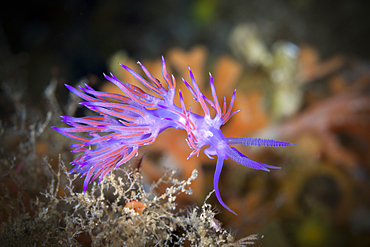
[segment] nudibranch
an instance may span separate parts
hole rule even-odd
[[[185,85],[200,105],[204,112],[203,116],[193,113],[190,108],[186,108],[182,93],[179,88],[180,106],[175,105],[174,100],[176,92],[176,82],[174,76],[167,72],[165,60],[162,56],[162,73],[167,89],[139,62],[140,67],[147,76],[147,80],[142,77],[127,66],[119,64],[153,93],[147,93],[137,86],[122,82],[112,74],[104,75],[106,79],[113,83],[121,90],[123,94],[119,94],[97,91],[85,84],[85,87],[80,87],[80,91],[73,87],[66,85],[69,90],[84,100],[81,104],[100,115],[96,116],[77,117],[65,116],[60,117],[70,127],[51,127],[77,143],[71,145],[73,153],[83,153],[70,163],[74,165],[71,173],[77,172],[85,176],[83,190],[86,191],[88,184],[99,176],[99,182],[110,172],[128,161],[137,154],[140,146],[153,144],[158,134],[168,128],[183,129],[188,133],[186,141],[189,147],[193,149],[188,158],[198,154],[203,146],[209,146],[204,151],[205,155],[211,159],[217,155],[217,160],[213,183],[216,196],[221,205],[231,212],[235,214],[222,200],[219,191],[219,179],[224,161],[229,158],[237,163],[254,169],[266,171],[280,168],[251,160],[231,145],[245,145],[269,147],[279,147],[294,146],[295,144],[282,141],[266,139],[243,137],[225,137],[220,129],[238,111],[232,111],[236,91],[235,89],[228,105],[224,96],[222,107],[219,103],[211,73],[209,73],[212,98],[205,97],[201,92],[189,66],[191,85],[183,79]],[[211,116],[210,107],[215,110],[215,116]],[[89,135],[82,136],[78,134],[83,132]]]

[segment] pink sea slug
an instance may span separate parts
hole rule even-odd
[[[279,147],[294,146],[295,144],[281,141],[246,137],[225,137],[220,129],[237,111],[232,111],[236,90],[233,93],[228,107],[225,96],[222,107],[219,103],[211,73],[209,73],[212,99],[207,98],[201,93],[190,68],[189,70],[192,86],[183,79],[186,86],[203,109],[204,116],[192,113],[190,108],[186,109],[181,91],[179,88],[180,106],[174,105],[174,97],[176,93],[176,82],[174,77],[167,72],[165,60],[162,56],[163,78],[167,85],[167,89],[138,61],[148,80],[143,78],[127,66],[119,64],[156,95],[148,94],[138,87],[128,83],[121,82],[112,74],[103,76],[121,89],[125,95],[97,91],[85,84],[85,87],[80,87],[82,92],[66,84],[67,89],[86,101],[79,103],[91,110],[97,112],[99,116],[76,117],[62,116],[63,121],[71,127],[51,127],[62,134],[76,141],[71,147],[75,148],[72,152],[82,154],[71,162],[74,166],[70,173],[77,172],[85,176],[83,190],[86,191],[88,183],[100,176],[99,181],[110,172],[128,161],[137,154],[140,146],[154,144],[157,135],[168,128],[183,129],[187,131],[188,137],[186,141],[189,147],[193,150],[188,158],[198,154],[203,146],[210,146],[203,151],[207,157],[217,156],[217,162],[214,177],[214,187],[216,196],[221,205],[231,212],[235,214],[222,200],[219,192],[218,183],[224,160],[229,158],[242,165],[255,169],[267,171],[280,168],[251,160],[236,149],[229,145],[246,145],[270,147]],[[210,105],[216,112],[214,117],[210,116]],[[88,133],[89,137],[85,137],[75,134],[81,132]],[[97,148],[91,149],[91,145]]]

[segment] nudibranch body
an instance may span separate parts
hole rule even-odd
[[[231,212],[235,214],[222,200],[219,192],[218,183],[224,160],[229,158],[242,165],[255,169],[267,171],[280,168],[251,160],[231,145],[249,145],[269,147],[281,147],[292,146],[296,144],[281,141],[246,137],[225,137],[220,129],[237,111],[232,111],[236,91],[234,91],[228,107],[225,96],[221,107],[218,100],[212,76],[210,74],[210,84],[212,95],[212,100],[206,97],[201,93],[189,66],[191,85],[183,79],[186,86],[203,109],[204,116],[199,115],[186,108],[181,90],[179,90],[180,106],[175,106],[174,97],[176,93],[176,82],[174,77],[167,72],[165,60],[162,56],[162,72],[163,78],[167,85],[167,89],[139,62],[138,62],[148,79],[147,81],[127,66],[119,64],[157,96],[147,93],[135,85],[122,82],[112,74],[104,76],[122,90],[123,94],[110,93],[97,91],[85,84],[85,87],[80,87],[80,91],[66,84],[69,90],[86,101],[80,103],[89,109],[100,114],[100,116],[74,117],[62,116],[63,121],[71,127],[51,127],[74,141],[78,142],[70,146],[74,148],[73,153],[83,153],[71,162],[75,167],[69,172],[78,172],[85,176],[84,192],[90,182],[100,176],[99,181],[111,171],[125,163],[137,154],[140,146],[153,144],[158,134],[168,128],[183,129],[187,131],[187,144],[193,150],[188,158],[198,154],[203,146],[210,146],[203,151],[208,157],[217,156],[217,162],[214,177],[214,187],[216,196],[222,206]],[[213,118],[210,113],[210,107],[214,109],[216,113]],[[76,135],[80,132],[88,133],[89,137]],[[96,146],[95,150],[90,148]]]

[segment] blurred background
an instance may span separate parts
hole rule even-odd
[[[294,148],[241,148],[242,152],[254,160],[282,167],[269,173],[253,170],[227,161],[220,180],[220,190],[224,200],[239,216],[234,216],[221,207],[214,196],[209,200],[220,213],[217,217],[223,223],[222,228],[233,230],[238,238],[254,233],[264,235],[263,246],[370,246],[370,62],[370,17],[368,13],[370,1],[268,0],[128,1],[111,0],[65,1],[7,2],[8,6],[0,9],[0,110],[2,127],[20,124],[13,119],[15,113],[24,118],[22,107],[27,106],[29,118],[45,117],[48,111],[52,112],[50,124],[60,125],[58,115],[86,115],[86,111],[70,102],[75,102],[63,84],[77,85],[85,82],[96,89],[112,92],[119,92],[103,78],[102,73],[112,72],[123,81],[137,83],[118,66],[119,62],[139,71],[136,61],[140,60],[161,81],[161,54],[165,57],[171,73],[175,75],[179,88],[184,88],[180,78],[189,79],[186,66],[190,65],[203,93],[210,95],[208,71],[213,73],[219,98],[225,95],[229,101],[234,88],[238,88],[234,109],[242,109],[222,129],[225,136],[245,136],[284,140],[298,144]],[[148,184],[162,176],[164,167],[177,168],[183,178],[188,178],[195,167],[199,172],[199,176],[192,186],[195,194],[178,199],[181,207],[200,205],[213,187],[212,182],[215,163],[203,155],[186,160],[190,150],[184,140],[187,136],[181,131],[168,130],[161,134],[154,145],[141,148],[139,154],[145,154],[141,170]],[[73,159],[68,147],[70,142],[47,128],[45,137],[35,137],[35,157],[57,159],[59,152],[67,163]],[[1,159],[9,159],[9,154],[20,151],[21,133],[12,135],[0,134],[5,138],[2,142]],[[24,189],[24,201],[31,200],[40,187]],[[184,94],[185,102],[196,111],[200,110],[190,95]],[[55,93],[50,101],[50,90]]]

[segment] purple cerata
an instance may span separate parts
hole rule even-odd
[[[113,74],[109,76],[104,74],[105,78],[115,84],[125,95],[98,91],[85,84],[85,87],[80,87],[82,92],[66,84],[69,90],[87,102],[80,103],[89,109],[100,114],[99,116],[74,117],[66,116],[60,118],[71,127],[51,127],[62,134],[76,141],[71,147],[75,148],[72,153],[83,153],[70,163],[74,165],[71,173],[77,172],[86,176],[82,190],[86,191],[88,184],[99,176],[99,182],[110,172],[122,165],[138,154],[138,150],[140,146],[153,144],[158,134],[168,128],[183,129],[187,131],[188,137],[186,141],[189,147],[193,150],[187,159],[198,154],[203,146],[210,146],[203,151],[207,157],[217,156],[217,162],[213,181],[216,196],[221,205],[231,212],[235,214],[222,200],[219,192],[218,183],[224,160],[229,158],[237,163],[254,169],[267,171],[280,168],[251,160],[236,149],[229,145],[245,145],[271,147],[279,147],[294,146],[295,144],[281,141],[266,139],[243,137],[225,137],[220,129],[237,111],[232,111],[236,90],[233,92],[228,108],[225,96],[222,107],[219,103],[211,73],[209,73],[212,99],[207,98],[201,93],[190,68],[189,70],[192,86],[182,78],[184,83],[204,111],[204,116],[192,113],[190,107],[187,111],[180,88],[179,90],[180,106],[174,105],[174,99],[176,92],[176,82],[174,77],[167,72],[165,60],[162,56],[163,78],[167,85],[167,89],[138,61],[148,80],[143,78],[127,66],[119,64],[156,95],[148,94],[138,87],[128,83],[121,82]],[[210,105],[216,112],[214,117],[210,116]],[[77,135],[78,131],[88,133],[89,137]]]

